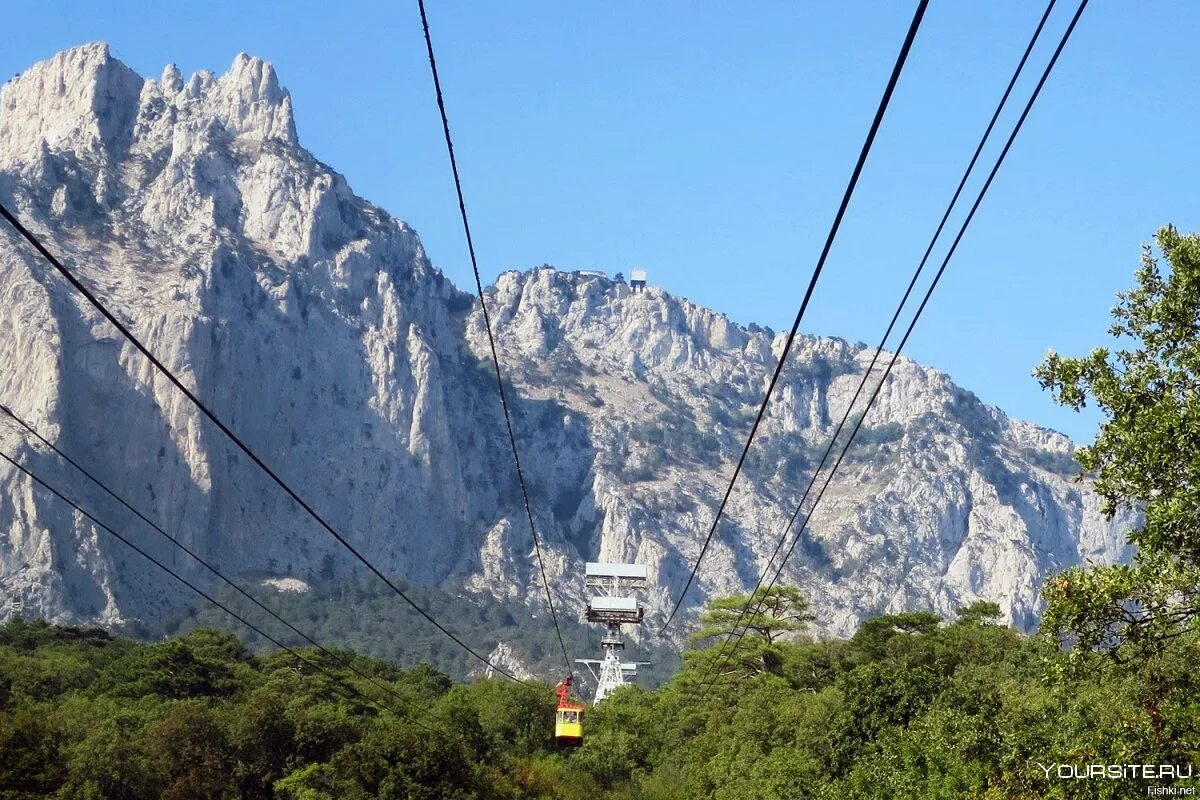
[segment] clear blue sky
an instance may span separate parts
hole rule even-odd
[[[743,321],[788,328],[912,12],[911,2],[589,3],[430,0],[430,15],[482,268],[487,280],[504,270],[542,264],[622,271],[644,264],[653,282]],[[1075,354],[1103,342],[1114,292],[1129,285],[1141,245],[1165,221],[1189,231],[1200,228],[1196,205],[1200,6],[1189,2],[1094,0],[911,342],[909,352],[1010,413],[1090,441],[1097,418],[1056,409],[1028,374],[1049,347]],[[272,60],[293,97],[302,144],[347,176],[355,190],[416,227],[432,260],[464,288],[470,274],[413,2],[97,3],[9,0],[0,75],[11,75],[67,46],[103,39],[131,67],[156,78],[165,64],[223,72],[239,50]],[[875,343],[1041,11],[1043,3],[934,0],[803,328],[807,332]],[[1042,64],[1076,4],[1062,0],[1036,63]]]

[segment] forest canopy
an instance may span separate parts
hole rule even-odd
[[[1136,667],[1076,674],[1052,669],[1067,656],[1056,644],[997,625],[994,605],[967,606],[949,623],[928,612],[871,618],[849,641],[797,638],[749,643],[738,675],[708,693],[698,685],[722,637],[701,644],[674,679],[656,690],[627,687],[589,713],[584,746],[561,752],[553,745],[553,687],[488,679],[460,685],[429,666],[402,669],[346,652],[358,670],[393,690],[387,693],[326,658],[321,664],[380,705],[365,701],[286,653],[255,655],[230,634],[201,629],[161,643],[139,643],[98,631],[14,620],[0,629],[0,798],[362,798],[774,798],[1125,797],[1145,793],[1146,780],[1067,781],[1044,774],[1037,764],[1142,763],[1189,765],[1200,759],[1200,641],[1182,636]],[[1193,787],[1195,781],[1151,781]]]

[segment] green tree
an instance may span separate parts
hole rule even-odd
[[[1092,401],[1105,416],[1094,442],[1075,453],[1078,461],[1095,479],[1095,486],[1109,516],[1123,509],[1139,509],[1145,520],[1128,538],[1138,549],[1131,565],[1079,567],[1062,573],[1047,584],[1043,631],[1076,641],[1078,654],[1104,650],[1120,662],[1162,646],[1165,642],[1194,630],[1200,612],[1200,411],[1200,238],[1166,226],[1158,231],[1155,242],[1167,263],[1165,269],[1151,246],[1145,246],[1133,289],[1120,293],[1109,331],[1120,347],[1114,351],[1100,346],[1084,357],[1070,358],[1050,352],[1034,374],[1059,403],[1077,411]]]
[[[701,629],[689,637],[694,649],[684,655],[690,670],[700,676],[710,672],[710,666],[721,671],[709,677],[715,680],[729,680],[778,670],[783,662],[779,643],[783,637],[803,631],[815,617],[810,613],[808,599],[795,587],[775,586],[756,590],[752,598],[745,595],[717,598],[710,601],[701,619]],[[720,665],[715,663],[725,641],[731,635],[733,639]],[[742,612],[749,602],[750,607],[743,618]]]
[[[341,750],[322,768],[309,770],[275,785],[277,789],[286,789],[288,796],[306,800],[329,796],[351,800],[466,800],[480,796],[480,784],[472,763],[454,741],[432,736],[417,727],[390,722],[377,724],[362,740]]]
[[[931,612],[919,611],[874,617],[863,621],[851,640],[851,646],[870,660],[895,660],[899,650],[912,650],[910,645],[913,635],[927,635],[937,630],[942,618]],[[928,639],[923,639],[917,644],[921,650],[927,650]]]
[[[239,787],[239,796],[243,798],[272,798],[272,784],[286,775],[289,757],[297,749],[295,725],[286,713],[286,702],[274,687],[265,687],[256,691],[237,705],[235,713],[229,714],[224,725],[230,745],[236,757],[235,778]]]
[[[471,685],[452,688],[440,701],[438,711],[448,728],[463,734],[465,740],[471,741],[471,734],[477,732],[483,739],[481,750],[516,755],[529,755],[552,748],[553,742],[555,698],[546,685],[522,685],[503,680],[483,680]]]
[[[147,752],[139,731],[114,718],[88,720],[88,734],[70,748],[70,756],[67,762],[69,777],[67,784],[57,795],[64,800],[83,800],[87,798],[104,798],[108,800],[155,800],[162,797],[163,777],[167,770]]]
[[[47,796],[59,787],[66,778],[61,753],[64,737],[57,718],[46,714],[43,709],[20,709],[13,713],[0,714],[0,797],[13,800]]]
[[[993,625],[1004,615],[998,603],[988,601],[977,601],[965,606],[957,608],[958,622],[963,624],[982,625]]]
[[[213,713],[196,700],[175,703],[164,719],[149,732],[149,748],[169,768],[169,776],[161,796],[166,800],[212,800],[237,797],[234,773],[235,758],[231,748]]]
[[[140,697],[150,695],[181,699],[234,693],[237,689],[241,675],[250,657],[244,646],[234,635],[208,630],[199,630],[177,639],[131,651],[128,656],[109,665],[96,687],[103,691],[116,691],[128,697]]]

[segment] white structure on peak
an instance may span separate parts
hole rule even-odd
[[[647,277],[647,271],[644,269],[635,269],[631,271],[630,285],[632,293],[637,293],[645,290]]]

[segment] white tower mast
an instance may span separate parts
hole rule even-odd
[[[593,703],[599,703],[619,687],[625,685],[627,677],[636,674],[637,665],[649,662],[624,662],[619,656],[625,645],[620,631],[621,624],[641,624],[644,612],[633,593],[646,587],[647,571],[645,565],[589,562],[586,566],[586,585],[596,591],[587,608],[587,621],[603,623],[607,628],[601,642],[604,653],[603,660],[577,658],[577,662],[586,665],[598,682]]]

